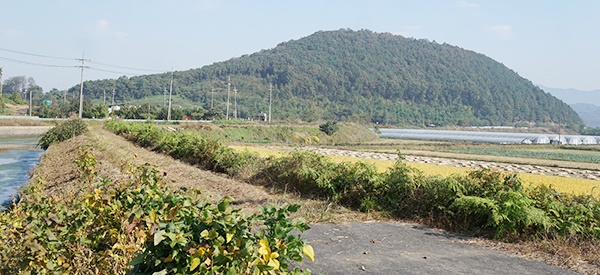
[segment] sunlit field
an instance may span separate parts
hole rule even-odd
[[[597,197],[600,195],[600,181],[585,179],[554,176],[549,176],[536,174],[520,173],[516,173],[523,182],[526,187],[533,185],[547,185],[560,192],[566,193],[570,193],[578,195],[593,195]],[[410,166],[422,171],[424,175],[433,176],[433,175],[448,176],[454,174],[464,174],[473,169],[430,164],[412,163],[406,163]],[[333,161],[338,163],[345,162],[353,162],[363,161],[374,165],[380,172],[384,172],[395,163],[395,161],[385,160],[364,159],[353,157],[329,156]],[[276,156],[274,157],[284,156],[288,152],[257,147],[231,146],[234,150],[246,150],[257,153],[262,157]]]

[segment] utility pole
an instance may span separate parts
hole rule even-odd
[[[559,126],[559,133],[558,140],[559,140],[558,144],[561,145],[562,141],[561,140],[561,125],[560,120],[558,124]]]
[[[214,107],[214,87],[211,87],[211,109],[215,108]]]
[[[226,119],[227,121],[229,117],[229,113],[230,91],[230,87],[231,83],[230,76],[228,76],[227,89],[227,97],[226,114]]]
[[[271,114],[272,98],[272,83],[270,83],[269,90],[269,99],[268,120],[269,124],[271,121]]]
[[[166,107],[166,89],[163,89],[163,108]]]
[[[79,61],[81,61],[81,76],[80,91],[80,95],[79,114],[79,118],[82,118],[83,106],[83,87],[84,71],[84,67],[85,69],[84,63],[86,60],[84,57],[84,52],[81,59],[76,59]],[[88,59],[87,61],[89,61]]]
[[[29,89],[29,115],[31,118],[32,114],[32,89]],[[25,88],[26,93],[27,92],[27,88]]]
[[[2,86],[3,88],[2,83],[2,68],[0,68],[0,100],[2,100]]]
[[[150,105],[149,101],[147,101],[148,107],[148,121],[150,121],[150,108],[151,110]]]
[[[237,119],[237,89],[235,86],[233,90],[234,92],[234,118]]]
[[[172,97],[173,79],[174,72],[172,68],[171,72],[171,76],[170,85],[169,95],[168,108],[167,121],[170,121],[171,119],[171,115]]]
[[[112,94],[112,98],[111,105],[114,106],[114,100],[116,91],[117,90],[113,89]]]
[[[106,105],[106,94],[104,88],[103,91],[103,105]]]

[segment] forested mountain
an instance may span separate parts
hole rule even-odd
[[[273,48],[195,69],[174,72],[174,93],[208,109],[214,95],[214,106],[222,110],[226,110],[227,78],[231,77],[231,93],[230,118],[234,114],[234,87],[237,88],[237,109],[239,117],[246,118],[268,110],[269,83],[273,84],[273,119],[334,120],[349,120],[390,124],[419,125],[425,124],[446,125],[513,125],[517,123],[562,123],[566,125],[581,125],[582,121],[568,105],[543,91],[502,64],[486,56],[451,45],[368,31],[339,30],[335,31],[320,31],[302,39],[282,43]],[[84,84],[85,93],[101,100],[104,91],[109,92],[116,88],[116,100],[120,103],[151,96],[162,98],[164,90],[168,91],[170,73],[110,80],[88,81]],[[79,88],[75,85],[70,92],[76,92]],[[217,89],[212,95],[211,88]]]

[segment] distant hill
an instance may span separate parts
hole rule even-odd
[[[574,89],[563,89],[547,87],[539,84],[540,88],[556,97],[571,106],[574,111],[578,114],[587,126],[594,127],[600,127],[600,90],[585,91]]]
[[[539,85],[540,88],[561,100],[570,105],[578,103],[589,104],[600,106],[600,89],[591,91],[585,91],[574,89],[564,89],[547,87],[542,85]]]
[[[337,30],[333,31],[320,31],[304,38],[281,43],[274,48],[196,69],[175,72],[174,93],[208,109],[213,101],[214,106],[224,111],[227,96],[226,79],[231,75],[232,83],[230,93],[230,115],[234,107],[234,87],[238,89],[236,110],[241,118],[251,117],[268,109],[268,84],[273,83],[273,115],[274,119],[331,120],[347,120],[388,124],[419,125],[513,125],[517,123],[554,123],[561,122],[565,125],[582,125],[582,121],[568,105],[543,91],[502,64],[486,56],[451,45],[368,31]],[[104,91],[117,90],[116,99],[122,102],[153,96],[162,96],[169,83],[169,73],[111,80],[89,81],[83,86],[93,98],[102,98]],[[213,95],[211,87],[219,89]],[[71,91],[78,91],[76,85]]]
[[[594,127],[600,127],[600,106],[590,104],[580,103],[571,104],[571,106],[576,113],[580,116],[587,126]]]

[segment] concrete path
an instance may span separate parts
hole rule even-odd
[[[355,222],[334,225],[330,224],[315,224],[302,235],[314,248],[316,254],[314,264],[306,259],[299,266],[308,268],[315,274],[474,274],[578,274],[572,271],[555,268],[541,262],[525,259],[511,255],[506,252],[477,247],[463,242],[467,239],[459,235],[418,225],[398,222]]]

